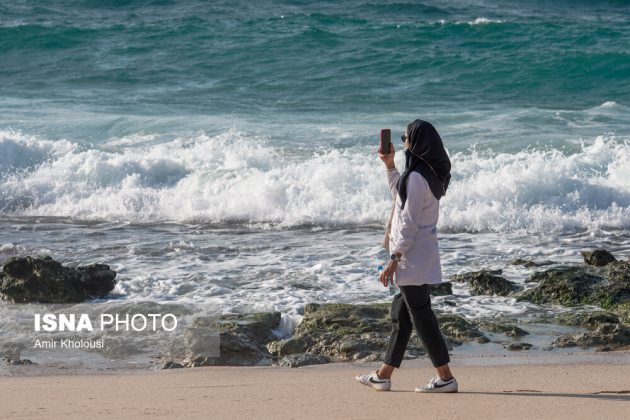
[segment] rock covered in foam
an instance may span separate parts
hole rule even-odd
[[[13,303],[76,303],[95,298],[102,298],[112,291],[116,283],[116,272],[110,269],[108,265],[102,264],[94,264],[76,268],[65,267],[48,256],[42,258],[28,256],[10,258],[4,265],[0,277],[0,298]]]

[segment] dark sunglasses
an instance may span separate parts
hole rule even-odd
[[[401,137],[401,139],[403,143],[407,140],[407,137],[404,133]]]

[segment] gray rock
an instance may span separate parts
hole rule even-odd
[[[76,268],[77,272],[82,273],[82,287],[84,292],[88,297],[97,298],[106,296],[114,287],[116,283],[115,281],[116,273],[110,269],[108,265],[95,263],[87,266],[81,266]]]
[[[358,335],[350,335],[343,337],[337,342],[326,341],[324,346],[318,348],[317,344],[313,348],[320,350],[321,353],[327,353],[339,360],[367,360],[374,361],[383,358],[385,347],[389,335],[377,332],[369,332]],[[410,348],[414,347],[412,342]]]
[[[630,349],[630,326],[619,324],[612,324],[608,323],[599,325],[594,331],[585,333],[571,334],[566,334],[557,338],[552,344],[553,347],[583,347],[581,348],[596,347],[601,351],[616,350],[625,350]]]
[[[520,337],[525,336],[530,334],[521,328],[515,325],[511,324],[498,323],[489,321],[485,321],[480,323],[479,324],[479,328],[485,330],[495,333],[502,333],[508,336],[513,337]]]
[[[184,368],[184,366],[180,363],[171,360],[167,360],[169,361],[165,361],[161,366],[161,369],[167,369]]]
[[[20,365],[31,365],[35,363],[28,359],[21,359],[5,358],[4,360],[7,365],[17,366]]]
[[[554,264],[552,263],[554,262],[546,260],[548,261],[537,262],[520,258],[518,258],[513,260],[508,264],[513,265],[519,265],[523,266],[527,268],[549,265]]]
[[[574,326],[582,326],[592,328],[594,328],[602,324],[610,323],[611,324],[616,324],[620,323],[619,316],[613,313],[605,311],[585,312],[579,311],[581,312],[569,312],[557,315],[555,320],[558,324]]]
[[[600,306],[606,309],[613,308],[616,310],[623,309],[630,309],[630,262],[620,261],[609,262],[606,266],[597,269],[605,280],[604,282],[599,284],[596,290],[595,300],[599,302]]]
[[[293,354],[283,357],[279,364],[285,367],[289,367],[293,368],[298,367],[309,365],[321,364],[330,363],[331,359],[329,357],[322,355],[315,355],[307,353],[300,353],[296,354]]]
[[[75,303],[82,302],[88,299],[104,297],[114,289],[116,273],[105,264],[95,264],[75,269],[63,266],[58,262],[49,257],[40,258],[27,256],[10,258],[4,265],[0,281],[0,299],[15,303]]]
[[[621,305],[616,305],[613,309],[615,313],[618,317],[620,322],[626,324],[630,325],[630,303],[626,303]]]
[[[388,339],[389,335],[381,332],[368,332],[364,333],[355,333],[339,336],[333,333],[325,333],[318,338],[314,340],[314,344],[308,348],[310,353],[323,355],[327,356],[336,361],[376,361],[382,359]],[[423,351],[421,347],[419,348],[414,344],[415,340],[410,340],[409,350]]]
[[[602,279],[587,272],[581,267],[557,267],[541,272],[536,272],[530,278],[530,282],[539,283],[534,288],[521,292],[516,299],[520,301],[528,301],[539,304],[550,303],[559,303],[566,306],[574,306],[585,302],[592,292],[592,288]]]
[[[509,350],[514,351],[527,350],[533,348],[532,344],[524,342],[519,342],[515,343],[512,343],[505,347]]]
[[[7,359],[14,359],[16,360],[21,359],[21,352],[26,349],[26,345],[24,343],[17,341],[4,341],[0,346],[0,357]]]
[[[520,337],[528,335],[530,333],[516,326],[513,327],[513,328],[505,332],[506,335],[512,337]]]
[[[437,284],[433,284],[429,286],[431,295],[434,296],[452,295],[453,294],[452,287],[452,283],[448,282],[444,282]]]
[[[616,258],[609,252],[603,249],[596,249],[598,250],[586,251],[582,251],[581,254],[583,257],[586,264],[600,267],[605,266],[611,262],[616,261]]]
[[[573,306],[583,304],[594,304],[606,309],[630,303],[630,264],[626,262],[614,261],[603,267],[572,267],[568,266],[552,268],[542,272],[535,272],[529,280],[538,284],[534,287],[517,294],[517,300],[525,300],[540,304],[549,303],[557,303],[567,306]]]
[[[475,295],[493,295],[506,296],[520,288],[517,285],[498,275],[501,274],[501,270],[480,270],[482,271],[470,272],[451,276],[454,281],[469,283],[471,293]]]
[[[284,340],[272,341],[267,344],[267,348],[270,353],[280,357],[298,353],[304,353],[308,347],[313,344],[309,337],[305,336],[299,336],[297,337],[292,337]]]
[[[477,326],[458,315],[452,314],[442,314],[437,317],[440,327],[443,334],[458,343],[471,341],[475,340],[479,341],[479,339],[485,336],[479,330]]]
[[[268,343],[277,339],[272,330],[279,326],[281,316],[280,312],[262,312],[250,314],[232,314],[222,315],[217,322],[206,318],[199,318],[184,332],[184,349],[181,354],[165,357],[162,361],[162,366],[166,368],[177,366],[190,367],[224,365],[271,365],[274,358],[267,348]],[[219,356],[204,352],[208,347],[209,340],[215,340],[220,339],[219,345],[220,352]]]

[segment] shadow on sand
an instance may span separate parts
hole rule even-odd
[[[534,396],[541,397],[552,397],[575,398],[581,398],[614,401],[623,401],[630,402],[630,390],[614,391],[600,391],[592,393],[587,393],[583,394],[577,393],[558,393],[544,392],[533,390],[518,390],[514,391],[492,392],[460,391],[457,394],[485,395],[506,396],[525,396],[530,397]],[[390,390],[393,392],[415,392],[411,390]]]

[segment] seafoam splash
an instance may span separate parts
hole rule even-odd
[[[502,23],[505,21],[498,19],[491,19],[484,17],[478,17],[473,20],[467,22],[468,25],[481,25],[495,23]]]
[[[491,19],[484,17],[478,17],[474,19],[467,21],[455,21],[454,24],[459,25],[466,24],[471,26],[491,24],[497,24],[504,23],[504,20],[496,19]],[[442,25],[450,24],[453,22],[448,22],[441,18],[438,22]]]
[[[543,150],[525,150],[514,154],[473,151],[469,154],[458,153],[453,156],[455,180],[442,203],[442,227],[452,231],[510,231],[517,230],[551,232],[569,229],[611,228],[627,228],[630,223],[630,162],[630,148],[627,143],[615,141],[614,137],[599,136],[590,144],[583,143],[577,153],[566,154],[557,149]]]
[[[23,215],[47,215],[86,219],[147,221],[168,220],[183,221],[198,220],[210,222],[236,221],[251,222],[275,222],[287,226],[306,223],[363,223],[379,219],[385,204],[384,183],[371,182],[382,173],[374,155],[369,158],[357,151],[330,150],[325,152],[273,149],[260,137],[249,137],[237,130],[229,130],[212,138],[204,134],[143,147],[128,147],[111,150],[82,149],[76,145],[67,147],[63,153],[52,149],[52,142],[10,132],[1,133],[0,154],[7,163],[2,168],[2,193],[0,205],[3,211]]]
[[[136,222],[168,221],[267,223],[283,228],[299,225],[361,224],[382,223],[391,203],[382,166],[373,149],[359,145],[349,148],[320,150],[274,147],[264,138],[248,135],[239,129],[230,129],[213,136],[203,133],[162,141],[140,135],[115,139],[97,148],[90,148],[69,140],[53,141],[10,131],[0,131],[0,209],[4,214],[31,216],[59,216],[82,220],[120,220]],[[627,228],[630,223],[630,148],[624,140],[608,135],[585,141],[571,152],[555,149],[528,149],[515,153],[501,153],[473,148],[452,154],[453,178],[448,192],[442,203],[440,229],[453,232],[553,231],[599,228]],[[399,153],[397,166],[404,167]]]

